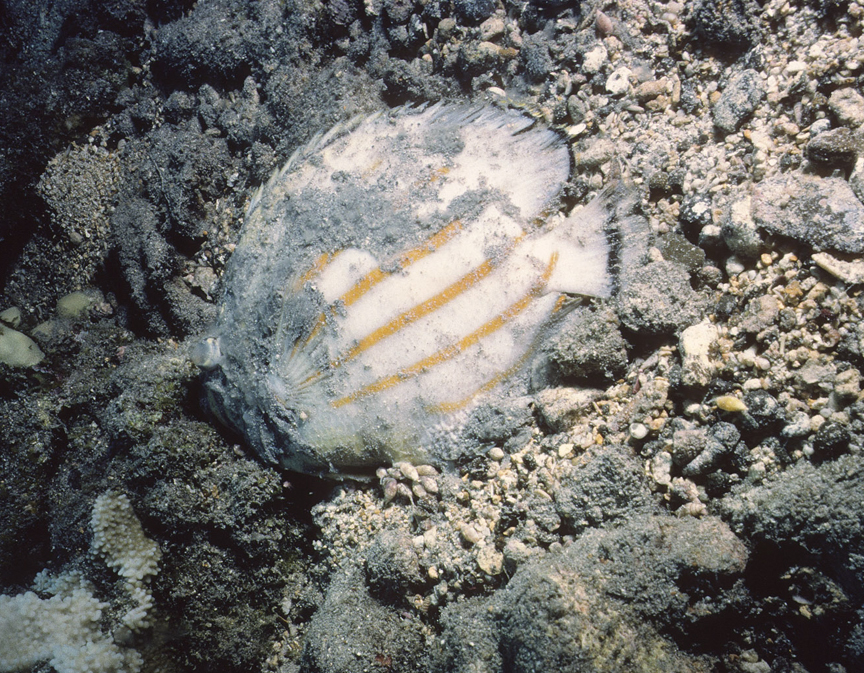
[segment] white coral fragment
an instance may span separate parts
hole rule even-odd
[[[104,610],[110,606],[94,597],[92,586],[77,573],[68,571],[54,577],[43,570],[34,580],[33,589],[50,597],[42,598],[32,590],[15,596],[0,595],[0,673],[18,671],[46,661],[59,673],[139,673],[144,661],[136,651],[122,647],[100,628]],[[94,535],[93,546],[126,581],[125,587],[134,606],[122,618],[123,625],[131,631],[149,626],[148,615],[154,604],[144,580],[157,573],[161,552],[155,542],[146,537],[126,495],[109,492],[99,497],[94,504],[91,525]]]
[[[107,492],[95,500],[91,522],[94,535],[93,546],[105,559],[108,566],[116,570],[120,576],[126,579],[126,589],[137,606],[128,612],[123,619],[125,625],[133,631],[150,625],[147,616],[153,602],[152,597],[144,585],[144,580],[157,573],[161,552],[157,543],[146,536],[127,496],[116,492]]]
[[[682,355],[682,383],[688,386],[706,386],[711,379],[718,364],[711,358],[711,350],[720,335],[719,327],[704,319],[701,323],[689,327],[682,332],[679,345]]]
[[[67,573],[55,578],[49,584],[57,591],[56,595],[43,599],[31,591],[14,596],[0,595],[0,671],[15,671],[34,666],[41,661],[47,661],[59,673],[138,673],[143,662],[137,652],[121,648],[98,629],[103,611],[109,605],[96,599],[87,587],[75,576]]]
[[[99,497],[94,504],[91,524],[94,535],[93,546],[104,556],[108,566],[117,570],[118,574],[134,584],[141,583],[145,578],[156,574],[161,554],[159,547],[155,542],[146,537],[126,495],[113,492],[109,492]]]

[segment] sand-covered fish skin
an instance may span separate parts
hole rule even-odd
[[[256,195],[249,208],[240,241],[227,270],[220,319],[213,333],[195,352],[207,372],[207,405],[223,422],[237,430],[264,459],[296,471],[335,475],[356,473],[396,461],[444,463],[457,457],[463,447],[461,432],[472,409],[482,402],[526,392],[525,369],[548,330],[576,295],[606,297],[616,290],[617,267],[630,262],[619,224],[635,221],[622,213],[633,201],[621,183],[609,187],[589,205],[568,215],[560,214],[559,193],[571,173],[569,147],[557,133],[512,110],[439,106],[367,116],[339,126],[303,147]]]

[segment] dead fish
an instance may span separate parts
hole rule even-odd
[[[488,399],[526,392],[525,369],[553,322],[566,311],[574,296],[609,297],[616,285],[617,202],[628,198],[621,186],[609,188],[587,206],[566,216],[560,213],[559,194],[571,171],[569,147],[560,135],[513,110],[436,105],[422,109],[401,109],[355,119],[313,139],[263,186],[250,202],[240,240],[226,270],[219,320],[212,334],[198,345],[193,358],[205,371],[206,406],[224,423],[238,432],[264,460],[300,472],[333,476],[358,474],[395,461],[441,464],[457,456],[461,431],[471,411]]]

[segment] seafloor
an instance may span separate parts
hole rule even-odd
[[[853,673],[864,670],[864,325],[864,5],[846,0],[698,0],[694,2],[515,0],[56,0],[1,0],[0,22],[0,671],[487,672],[713,671],[749,673]],[[199,374],[189,360],[190,346],[215,318],[224,276],[251,194],[302,143],[341,120],[389,107],[442,101],[515,107],[563,133],[572,147],[573,173],[563,200],[583,204],[621,169],[636,187],[653,236],[644,265],[610,300],[585,302],[542,348],[556,385],[490,408],[475,426],[476,457],[438,471],[389,466],[371,483],[324,481],[267,467],[201,410]]]

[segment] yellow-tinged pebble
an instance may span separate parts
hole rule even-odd
[[[747,407],[742,400],[736,397],[728,395],[724,395],[715,399],[715,403],[718,408],[724,411],[738,413],[747,411]]]
[[[666,418],[658,418],[652,419],[649,423],[649,429],[651,432],[658,433],[662,430],[666,423]]]
[[[494,546],[489,545],[483,547],[478,551],[476,559],[479,567],[482,571],[490,575],[499,575],[503,570],[504,557],[501,553],[495,550]]]

